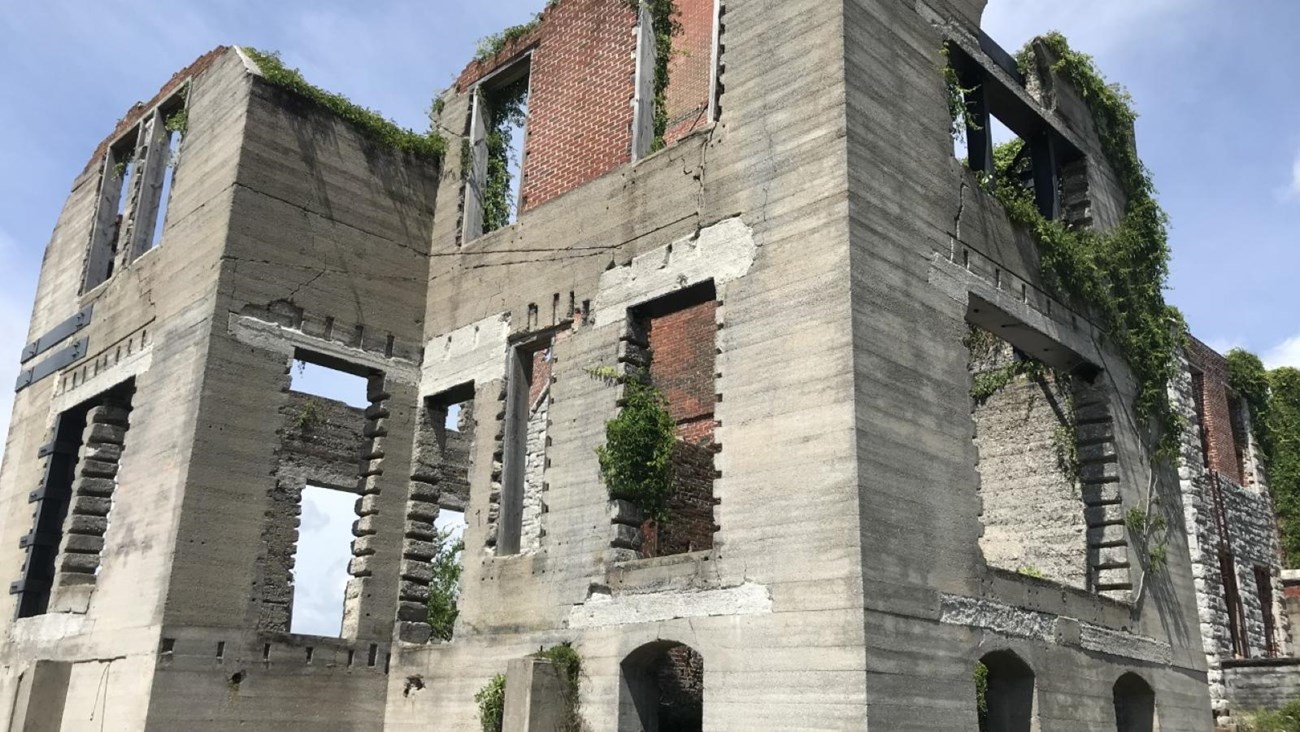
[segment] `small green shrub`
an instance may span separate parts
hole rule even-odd
[[[180,108],[166,117],[164,123],[164,127],[166,131],[183,135],[186,133],[188,126],[188,114],[186,108]]]
[[[980,716],[981,724],[981,728],[988,711],[987,692],[988,694],[988,678],[989,670],[987,666],[981,662],[977,662],[973,672],[973,678],[975,683],[977,711]]]
[[[626,500],[638,505],[647,515],[661,522],[667,519],[667,503],[672,493],[671,462],[676,442],[674,422],[668,410],[666,399],[658,390],[636,378],[627,378],[625,382],[624,403],[619,415],[606,423],[606,444],[597,449],[601,474],[611,498]]]
[[[475,694],[475,700],[478,706],[482,732],[502,732],[504,709],[506,677],[502,674],[498,674],[490,679],[488,683]]]
[[[451,541],[451,530],[438,530],[433,541],[436,547],[436,553],[432,560],[433,577],[430,582],[430,598],[428,604],[428,621],[432,629],[433,637],[444,641],[451,640],[455,621],[458,615],[458,604],[464,543],[461,539]]]
[[[1253,714],[1243,715],[1242,732],[1300,732],[1300,700],[1293,700],[1279,710],[1270,712],[1257,712]]]
[[[562,728],[562,732],[581,732],[580,701],[579,692],[582,669],[581,658],[568,642],[550,647],[539,653],[539,657],[549,660],[555,665],[565,683],[563,698],[565,705],[565,722]]]

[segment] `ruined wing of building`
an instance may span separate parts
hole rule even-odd
[[[126,115],[77,177],[45,254],[0,482],[0,569],[11,581],[0,653],[0,710],[11,730],[618,730],[1208,730],[1230,716],[1233,693],[1265,705],[1258,669],[1277,675],[1290,649],[1265,480],[1251,453],[1247,416],[1222,386],[1219,356],[1192,343],[1171,392],[1188,422],[1177,464],[1156,459],[1147,426],[1134,417],[1138,381],[1097,320],[1047,287],[1033,239],[986,189],[992,116],[1028,142],[1027,180],[1041,215],[1100,230],[1115,225],[1125,200],[1085,106],[1041,42],[1027,73],[978,28],[983,1],[558,0],[536,22],[495,39],[434,104],[433,138],[390,130],[249,48],[215,48]],[[356,501],[344,586],[324,587],[338,607],[337,635],[294,633],[306,603],[297,546],[309,530],[309,490]],[[364,379],[362,406],[302,393],[294,379],[297,361]],[[971,119],[966,161],[953,155],[951,63]],[[438,522],[464,512],[458,585]]]

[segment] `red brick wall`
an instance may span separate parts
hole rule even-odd
[[[716,322],[716,301],[708,301],[649,319],[648,339],[651,356],[650,374],[652,382],[667,398],[672,416],[678,425],[678,436],[691,442],[712,441],[714,428],[714,411],[716,400],[715,380]]]
[[[708,123],[709,96],[713,73],[714,0],[676,0],[677,20],[681,27],[679,33],[673,38],[673,54],[669,64],[669,85],[667,91],[668,128],[664,139],[669,145]]]
[[[534,56],[521,207],[524,212],[541,204],[630,161],[635,69],[636,15],[625,0],[562,0],[545,15],[542,40]]]
[[[667,397],[670,413],[677,425],[678,444],[673,456],[672,477],[675,492],[669,502],[667,523],[658,527],[652,520],[643,527],[643,555],[664,556],[712,548],[715,529],[713,514],[714,453],[715,415],[716,301],[709,300],[668,313],[648,317],[647,338],[651,354],[650,367],[651,382]]]
[[[1246,484],[1238,457],[1238,444],[1233,432],[1232,419],[1232,399],[1228,385],[1228,366],[1225,358],[1193,337],[1186,350],[1191,367],[1201,372],[1198,406],[1201,412],[1203,435],[1208,467],[1240,485]]]

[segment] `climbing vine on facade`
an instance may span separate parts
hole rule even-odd
[[[1053,292],[1096,316],[1127,361],[1138,384],[1136,407],[1139,416],[1153,420],[1159,428],[1158,455],[1173,457],[1182,425],[1169,400],[1168,389],[1187,330],[1179,312],[1166,303],[1162,294],[1168,275],[1170,253],[1167,240],[1167,217],[1157,202],[1151,175],[1137,155],[1133,127],[1136,117],[1129,94],[1121,87],[1105,81],[1089,56],[1073,51],[1062,34],[1052,33],[1040,39],[1057,59],[1050,70],[1069,81],[1087,104],[1106,157],[1126,199],[1123,218],[1110,232],[1072,227],[1060,220],[1048,220],[1039,212],[1031,192],[1021,183],[1027,158],[1019,141],[999,147],[995,154],[996,173],[989,189],[1004,205],[1010,218],[1030,232],[1038,245],[1044,282]],[[1022,69],[1029,73],[1036,59],[1029,45],[1017,56]]]
[[[1243,350],[1235,349],[1227,355],[1229,367],[1229,385],[1246,403],[1250,410],[1252,430],[1266,467],[1266,476],[1278,517],[1282,547],[1288,566],[1300,565],[1300,370],[1288,366],[1268,371],[1258,357]]]
[[[522,164],[518,157],[522,153],[520,141],[515,139],[517,133],[522,133],[526,121],[529,84],[528,76],[524,77],[505,86],[488,92],[480,90],[478,94],[484,94],[484,107],[491,111],[487,124],[486,147],[487,162],[483,193],[483,232],[487,233],[510,224],[517,204],[513,192],[514,176],[512,166],[522,174]]]

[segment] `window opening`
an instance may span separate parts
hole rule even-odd
[[[136,158],[139,127],[133,129],[108,148],[101,170],[99,198],[92,233],[82,292],[93,289],[109,279],[115,270],[118,254],[122,247],[125,223],[131,199],[137,164]]]
[[[660,516],[647,516],[641,526],[641,556],[646,557],[668,556],[712,548],[717,527],[714,523],[714,484],[715,474],[714,458],[719,446],[715,441],[717,308],[716,292],[712,282],[706,282],[632,309],[629,320],[628,350],[632,361],[641,365],[637,377],[647,380],[664,399],[676,436],[670,467],[670,493]]]
[[[549,334],[515,346],[511,348],[507,388],[506,420],[504,436],[501,505],[497,539],[498,554],[530,553],[540,547],[543,520],[547,437],[552,371],[554,335]]]
[[[1249,447],[1246,425],[1246,410],[1243,402],[1238,396],[1229,396],[1229,419],[1234,451],[1234,464],[1238,485],[1243,486],[1247,485],[1247,459]]]
[[[673,0],[673,2],[641,2],[638,27],[635,114],[632,158],[637,159],[670,145],[713,122],[717,115],[719,90],[718,73],[720,67],[722,3],[717,0]]]
[[[659,641],[641,647],[627,656],[621,665],[622,682],[620,691],[619,732],[703,732],[704,662],[702,656],[689,646],[671,641]]]
[[[362,474],[367,472],[364,454],[369,446],[367,409],[371,407],[370,380],[362,368],[313,353],[298,352],[290,364],[288,397],[282,409],[283,423],[276,483],[267,533],[266,586],[261,624],[268,630],[334,637],[343,636],[348,609],[347,587],[356,577],[351,567],[357,539],[373,532],[361,514]]]
[[[969,356],[971,414],[975,427],[983,530],[979,544],[989,566],[1082,589],[1090,588],[1090,562],[1085,498],[1078,462],[1078,423],[1075,406],[1076,388],[1072,377],[1053,368],[983,327],[970,323],[966,340]],[[1112,484],[1097,489],[1097,502],[1118,503],[1118,493]]]
[[[1062,212],[1062,172],[1064,165],[1082,157],[1082,153],[1058,137],[1036,108],[1027,105],[1014,93],[994,77],[987,75],[983,66],[955,44],[947,44],[946,49],[952,72],[949,82],[949,90],[955,109],[954,135],[965,140],[967,166],[995,186],[1011,186],[1009,192],[1030,198],[1043,216],[1049,220],[1059,218]],[[981,38],[981,48],[998,64],[1000,57],[1011,57],[987,36]],[[1010,74],[1020,85],[1025,82],[1013,66]],[[998,137],[1009,132],[1015,136],[999,144]]]
[[[406,642],[451,641],[458,610],[464,549],[465,511],[468,500],[474,436],[473,384],[469,383],[425,400],[418,419],[407,512],[402,567],[402,595],[399,610],[399,634]],[[426,542],[431,548],[418,550]]]
[[[1113,688],[1113,700],[1115,712],[1117,732],[1156,732],[1156,707],[1154,691],[1145,680],[1133,673],[1126,673],[1118,679]]]
[[[1222,548],[1219,554],[1221,575],[1223,583],[1224,598],[1228,614],[1230,641],[1234,658],[1249,658],[1249,652],[1244,635],[1245,622],[1244,615],[1244,607],[1241,601],[1235,567],[1235,561],[1232,553]]]
[[[182,140],[187,130],[188,119],[186,108],[181,104],[172,104],[159,110],[162,123],[162,136],[159,144],[163,153],[157,164],[162,165],[162,173],[157,194],[157,211],[149,240],[144,250],[151,250],[160,244],[166,222],[177,167],[179,160]],[[184,102],[178,98],[177,102]]]
[[[1271,571],[1266,567],[1254,567],[1254,574],[1261,611],[1263,630],[1265,642],[1265,653],[1267,658],[1276,658],[1279,654],[1276,638],[1276,624],[1274,612],[1273,589]]]
[[[1197,418],[1197,424],[1202,452],[1202,459],[1204,467],[1208,469],[1211,467],[1210,456],[1209,431],[1206,418],[1205,401],[1205,377],[1202,371],[1193,370],[1191,375],[1194,406]]]
[[[523,182],[530,85],[530,55],[493,75],[479,84],[473,92],[470,135],[470,158],[467,162],[467,181],[464,240],[468,242],[480,236],[515,223],[519,213],[527,205],[521,196]]]
[[[975,676],[979,732],[1031,732],[1035,715],[1035,677],[1032,669],[1015,654],[1009,651],[998,651],[984,656],[976,667]]]
[[[290,633],[338,637],[341,633],[345,593],[348,580],[348,563],[351,558],[352,524],[356,516],[354,509],[356,496],[342,491],[309,484],[302,491],[299,504],[300,520],[293,565],[293,594]]]

